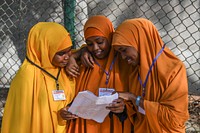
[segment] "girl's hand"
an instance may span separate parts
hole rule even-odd
[[[128,101],[135,101],[136,97],[135,95],[129,92],[118,92],[119,98],[121,98]]]
[[[125,104],[123,99],[119,98],[120,99],[116,99],[110,104],[106,107],[108,109],[112,112],[117,113],[122,113],[123,112],[125,108]]]
[[[92,68],[94,67],[94,60],[90,52],[88,51],[86,47],[84,47],[83,49],[82,47],[81,58],[80,56],[81,62],[85,67]]]
[[[78,116],[73,114],[68,111],[68,108],[70,107],[65,107],[60,110],[60,115],[62,118],[62,119],[66,120],[70,120],[78,118]]]
[[[65,70],[68,76],[72,77],[76,77],[75,78],[80,75],[79,70],[79,66],[78,66],[76,61],[74,57],[72,56],[70,56],[68,63],[65,68]]]

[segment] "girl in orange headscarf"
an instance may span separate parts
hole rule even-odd
[[[67,125],[62,126],[58,124],[57,112],[67,104],[71,102],[74,96],[75,91],[74,88],[74,81],[68,79],[63,68],[68,62],[69,57],[72,44],[69,34],[64,27],[59,24],[52,22],[39,22],[30,30],[27,42],[27,53],[26,58],[23,63],[13,80],[12,80],[8,95],[6,102],[3,118],[2,124],[2,128],[1,133],[61,133],[65,132],[65,126]]]
[[[131,69],[126,62],[122,59],[120,55],[117,54],[111,46],[112,37],[114,30],[113,26],[110,20],[104,16],[96,15],[98,16],[93,16],[89,18],[84,27],[84,33],[87,45],[87,48],[94,58],[93,68],[88,68],[84,66],[80,66],[80,74],[77,78],[76,95],[80,91],[88,90],[92,92],[97,96],[100,96],[112,91],[127,91],[128,85],[128,81],[126,78],[127,74]],[[125,105],[124,101],[121,99],[116,99],[107,107],[112,112],[108,115],[101,124],[95,121],[81,118],[73,117],[77,119],[70,118],[71,114],[69,112],[61,113],[62,117],[67,120],[68,128],[68,133],[130,133],[132,128],[131,127],[131,122],[127,117]]]
[[[113,36],[113,46],[115,50],[119,51],[124,59],[127,60],[128,64],[132,65],[134,69],[129,78],[129,92],[119,93],[120,97],[132,102],[132,104],[136,107],[131,110],[127,110],[132,112],[135,111],[135,113],[129,114],[129,118],[132,122],[134,126],[134,133],[163,133],[168,132],[172,133],[179,132],[185,132],[185,123],[188,118],[188,86],[187,81],[186,70],[183,63],[164,45],[159,35],[157,30],[153,24],[148,20],[141,18],[138,19],[132,19],[124,21],[116,30]]]

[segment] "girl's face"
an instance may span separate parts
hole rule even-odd
[[[121,45],[122,46],[114,46],[114,49],[119,52],[120,52],[120,53],[122,57],[122,58],[127,60],[128,64],[130,64],[134,66],[138,65],[139,63],[139,55],[137,51],[134,47],[129,46],[125,46]]]
[[[52,64],[57,67],[65,67],[67,65],[69,58],[71,54],[71,47],[70,47],[68,48],[67,48],[63,50],[57,52],[54,56],[52,60]]]
[[[90,51],[92,55],[98,59],[102,59],[108,56],[108,55],[110,51],[111,46],[108,42],[108,41],[105,37],[97,36],[94,36],[90,37],[86,39],[87,47],[89,51],[89,53]]]

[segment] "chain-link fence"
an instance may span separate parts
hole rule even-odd
[[[78,48],[84,43],[83,32],[83,26],[88,17],[90,16],[99,14],[107,16],[113,23],[116,28],[124,19],[143,17],[152,21],[157,28],[163,40],[167,45],[184,63],[187,69],[189,92],[189,106],[190,118],[186,124],[187,128],[187,132],[200,132],[200,0],[75,0],[1,0],[0,3],[0,119],[3,115],[3,109],[10,83],[12,79],[25,57],[25,45],[28,32],[33,25],[40,21],[53,21],[65,25],[70,32],[73,38],[74,48]]]

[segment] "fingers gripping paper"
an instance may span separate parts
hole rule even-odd
[[[89,91],[82,91],[81,93],[80,91],[74,100],[72,104],[68,110],[70,112],[73,114],[75,114],[80,117],[86,119],[92,119],[99,123],[102,123],[107,115],[109,114],[110,110],[106,109],[106,106],[111,103],[112,103],[113,100],[118,99],[118,93],[116,93],[112,95],[108,96],[104,96],[98,97],[91,92]]]

